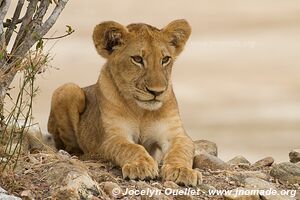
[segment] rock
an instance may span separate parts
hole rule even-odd
[[[223,196],[225,200],[260,200],[260,199],[259,195],[256,194],[252,195],[248,194],[248,190],[244,188],[237,188],[235,189],[230,191],[231,194],[228,194]]]
[[[265,158],[264,158],[258,161],[253,164],[253,167],[261,168],[262,167],[270,166],[274,163],[274,159],[271,157],[267,157]]]
[[[104,192],[111,198],[121,198],[123,195],[123,191],[119,185],[113,182],[104,182],[99,185],[102,186]]]
[[[258,189],[262,190],[271,189],[269,188],[276,190],[276,189],[275,185],[264,180],[257,178],[246,178],[244,181],[245,184],[245,188],[250,189]]]
[[[7,158],[1,157],[0,158],[0,163],[6,163],[8,161]]]
[[[237,167],[245,170],[249,170],[251,168],[251,164],[241,163],[237,165]]]
[[[5,193],[6,194],[8,192],[1,187],[0,188],[0,193]]]
[[[238,156],[237,156],[228,161],[227,163],[231,165],[236,165],[245,164],[250,164],[248,165],[252,164],[244,157],[240,155]]]
[[[300,149],[296,149],[292,150],[289,154],[290,162],[295,163],[300,162]]]
[[[48,171],[43,172],[45,178],[54,189],[51,191],[52,199],[90,199],[94,197],[101,196],[110,199],[105,193],[99,186],[97,182],[92,179],[89,174],[86,166],[80,161],[76,159],[71,159],[66,156],[60,156],[58,157],[62,161],[54,163]]]
[[[217,157],[209,154],[207,153],[202,153],[194,157],[194,168],[200,168],[198,169],[209,170],[207,169],[214,170],[224,170],[229,168],[228,164],[223,161]]]
[[[194,140],[195,148],[195,156],[205,152],[214,156],[218,156],[218,154],[217,145],[213,142],[205,140],[196,140],[195,142]]]
[[[231,175],[231,179],[232,179],[239,182],[244,183],[244,180],[247,178],[257,178],[262,179],[267,181],[268,180],[268,176],[265,174],[259,171],[243,171],[241,172],[233,172],[232,177]]]
[[[65,185],[58,190],[53,196],[57,199],[61,199],[59,198],[64,197],[68,199],[70,197],[71,200],[73,198],[78,199],[87,199],[91,197],[92,196],[97,196],[102,193],[105,193],[99,188],[97,183],[93,181],[89,175],[84,173],[79,173],[75,171],[71,171],[71,173],[70,171],[65,179],[64,178]]]
[[[273,167],[270,172],[270,175],[277,179],[281,182],[292,184],[300,183],[300,166],[293,163],[288,162],[284,162],[273,166]]]
[[[23,200],[20,198],[12,195],[8,195],[6,190],[4,190],[1,186],[0,188],[0,199],[3,200]]]
[[[68,158],[71,158],[71,155],[66,151],[61,149],[58,151],[58,155],[59,154]]]
[[[249,192],[256,191],[254,192],[258,192],[262,199],[267,200],[291,200],[294,199],[288,196],[278,195],[280,191],[278,190],[277,189],[273,183],[268,182],[261,179],[255,178],[249,178],[245,179],[245,188],[249,190]]]
[[[3,200],[23,200],[21,198],[11,195],[3,194],[5,193],[0,193],[0,199]]]

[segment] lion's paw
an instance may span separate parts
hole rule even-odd
[[[126,164],[122,167],[122,170],[123,178],[135,179],[142,180],[154,179],[157,178],[158,174],[158,165],[156,161],[154,161],[151,157],[149,158],[143,158],[136,161],[133,161]]]
[[[201,173],[191,168],[180,165],[172,164],[165,164],[167,165],[163,165],[161,171],[162,179],[165,181],[172,181],[178,184],[178,185],[191,186],[195,186],[200,183],[202,182],[202,177]]]

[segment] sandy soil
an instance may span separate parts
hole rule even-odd
[[[234,0],[226,1],[204,1],[196,0],[182,1],[178,0],[152,1],[127,0],[116,3],[106,0],[100,1],[92,0],[88,1],[69,1],[68,5],[49,35],[64,35],[65,25],[71,25],[76,31],[73,35],[58,42],[51,50],[53,57],[52,65],[61,69],[48,71],[37,79],[40,87],[40,95],[36,98],[34,112],[35,119],[45,131],[49,111],[51,94],[55,88],[66,82],[74,82],[82,86],[93,84],[96,80],[101,67],[105,61],[96,54],[91,39],[91,33],[95,24],[105,20],[114,20],[124,24],[135,22],[146,22],[161,28],[173,19],[186,18],[193,28],[193,32],[185,50],[175,65],[173,77],[174,87],[179,102],[183,120],[187,131],[193,139],[206,139],[216,142],[220,149],[220,157],[226,161],[238,154],[244,155],[252,162],[262,157],[271,155],[278,161],[287,160],[289,150],[300,146],[300,59],[299,55],[300,47],[300,2],[292,0],[254,0],[238,1]],[[51,48],[53,44],[49,42],[47,47]]]

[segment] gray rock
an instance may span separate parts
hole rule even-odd
[[[237,156],[228,161],[227,163],[231,165],[236,165],[245,164],[250,164],[248,165],[252,164],[244,157],[240,155],[238,156]]]
[[[12,195],[8,195],[6,190],[1,187],[0,188],[0,199],[3,200],[23,200],[20,198]]]
[[[250,189],[259,189],[263,190],[270,189],[270,188],[276,190],[276,189],[275,185],[271,183],[261,179],[257,178],[246,178],[244,181],[245,184],[245,188]]]
[[[268,180],[268,176],[265,174],[259,171],[243,171],[241,172],[233,172],[231,178],[236,181],[243,183],[246,178],[257,178],[262,179],[267,181]]]
[[[247,189],[243,188],[237,188],[233,190],[231,190],[231,194],[225,195],[223,196],[225,200],[260,200],[260,199],[259,195],[247,195]]]
[[[108,196],[102,191],[97,182],[94,181],[84,169],[83,169],[78,168],[77,170],[75,165],[73,171],[69,171],[65,177],[64,178],[63,183],[60,187],[53,195],[53,199],[89,199],[94,196],[102,195],[104,197]]]
[[[274,159],[271,157],[268,157],[264,158],[254,163],[253,166],[258,168],[263,167],[270,166],[274,163]]]
[[[59,154],[68,158],[71,158],[71,155],[66,151],[61,149],[58,151],[58,155]]]
[[[1,157],[0,158],[0,163],[6,163],[8,161],[7,158]]]
[[[0,193],[7,193],[7,191],[1,187],[0,188]]]
[[[4,194],[5,193],[0,193],[0,199],[3,200],[23,200],[21,198],[10,195]]]
[[[242,169],[247,170],[251,169],[251,164],[241,163],[237,165],[238,167]]]
[[[217,145],[213,142],[205,140],[196,140],[195,142],[194,140],[195,148],[195,156],[205,152],[212,155],[217,156],[218,156],[218,152]]]
[[[194,157],[194,168],[200,168],[198,169],[209,170],[207,169],[214,170],[224,170],[229,168],[229,165],[217,157],[209,154],[207,153],[202,153]]]
[[[281,182],[287,182],[291,184],[293,184],[300,183],[300,166],[293,163],[288,162],[284,162],[273,166],[272,170],[270,171],[270,175],[277,179]]]
[[[300,162],[300,149],[296,149],[292,150],[289,154],[290,162],[295,163]]]
[[[288,196],[277,195],[279,192],[273,183],[268,182],[261,179],[255,178],[248,178],[246,179],[245,180],[245,188],[253,191],[254,190],[258,190],[260,191],[259,195],[260,195],[262,199],[267,200],[290,200],[294,199]]]

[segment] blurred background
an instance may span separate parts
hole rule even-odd
[[[188,20],[193,29],[191,37],[181,55],[175,64],[173,72],[173,85],[179,104],[182,118],[187,132],[194,139],[205,139],[217,143],[219,150],[219,156],[226,161],[237,155],[243,155],[252,162],[266,156],[273,156],[277,162],[288,160],[288,154],[290,150],[296,147],[300,148],[300,0],[236,0],[218,1],[190,0],[184,1],[180,0],[150,1],[126,0],[113,3],[109,0],[74,1],[70,0],[54,27],[47,36],[56,36],[63,35],[67,24],[77,31],[70,36],[53,43],[48,41],[47,46],[53,58],[51,65],[60,70],[50,69],[39,77],[37,83],[40,87],[40,91],[35,100],[34,115],[35,119],[46,132],[52,92],[60,85],[67,82],[74,82],[83,87],[95,83],[98,77],[101,67],[105,63],[104,59],[97,55],[92,42],[91,35],[95,25],[106,20],[114,20],[125,25],[135,22],[143,22],[161,28],[173,20],[183,18]],[[19,84],[17,79],[14,84]]]

